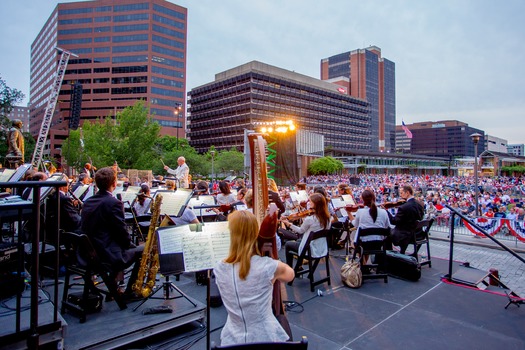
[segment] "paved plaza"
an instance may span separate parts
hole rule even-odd
[[[486,239],[477,239],[470,237],[457,237],[453,252],[453,260],[463,262],[469,262],[472,267],[482,270],[488,271],[492,268],[498,269],[501,281],[521,297],[525,299],[525,264],[509,253],[497,247]],[[449,259],[450,248],[450,244],[445,233],[431,231],[431,254],[433,258]],[[525,258],[525,244],[519,243],[517,248],[513,244],[508,246],[515,250],[521,257]],[[423,247],[420,252],[424,251]]]

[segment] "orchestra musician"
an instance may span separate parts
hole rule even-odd
[[[86,163],[81,171],[81,174],[86,174],[86,176],[90,179],[92,179],[94,176],[94,168],[90,163]]]
[[[50,204],[46,206],[46,225],[48,229],[48,234],[53,234],[56,227],[51,227],[55,225],[57,212],[55,203],[57,199],[57,193],[60,197],[60,228],[67,232],[73,232],[78,233],[80,229],[81,218],[79,214],[78,204],[75,204],[74,199],[69,195],[68,191],[69,185],[60,187],[49,196]],[[63,174],[60,180],[68,182],[69,180],[67,176]]]
[[[90,239],[102,263],[109,265],[112,272],[119,280],[123,279],[121,271],[135,263],[126,288],[124,292],[124,297],[132,299],[134,295],[132,291],[132,287],[137,277],[140,266],[140,261],[144,247],[142,246],[136,246],[132,243],[125,220],[123,203],[114,197],[112,193],[115,189],[117,185],[117,175],[112,167],[106,167],[97,171],[95,175],[95,181],[99,191],[94,195],[85,201],[81,215],[81,232],[86,234]]]
[[[231,192],[230,186],[229,186],[228,182],[224,181],[220,181],[219,184],[219,189],[220,193],[218,193],[216,197],[216,201],[218,205],[229,205],[233,204],[236,200],[235,196]]]
[[[135,215],[137,216],[141,216],[145,215],[148,211],[150,207],[152,199],[151,198],[151,194],[149,186],[146,184],[142,184],[141,189],[137,195],[137,198],[133,205],[133,210],[135,211]]]
[[[80,173],[76,182],[72,185],[71,190],[73,193],[79,186],[84,185],[89,185],[91,181],[91,179],[88,174],[84,173]]]
[[[314,193],[309,196],[308,207],[313,210],[313,214],[304,218],[302,225],[298,226],[294,225],[286,219],[280,221],[288,228],[306,238],[310,233],[324,229],[329,229],[331,225],[329,212],[326,200],[324,196],[318,193]],[[285,243],[286,260],[288,265],[292,267],[293,259],[292,250],[300,254],[304,248],[304,244],[308,240],[304,238],[297,241],[289,241]],[[328,248],[325,240],[315,240],[311,242],[311,247],[312,257],[323,256],[326,254]]]
[[[184,157],[180,156],[177,160],[178,166],[175,170],[172,169],[166,165],[165,164],[164,168],[169,174],[175,175],[178,185],[179,188],[189,188],[189,168]]]
[[[353,227],[365,229],[370,228],[391,228],[388,214],[386,210],[382,208],[378,208],[376,204],[376,199],[375,195],[372,191],[367,189],[362,192],[361,197],[365,206],[357,210],[355,216],[351,213],[349,213],[349,217],[353,226]],[[379,238],[371,235],[362,238],[363,242],[366,241],[376,240]],[[351,245],[353,248],[353,243],[355,239],[355,229],[351,234]],[[384,237],[380,236],[379,239],[382,241]]]
[[[422,204],[415,199],[413,195],[414,193],[412,186],[408,185],[404,185],[399,188],[399,194],[406,202],[399,207],[395,216],[387,211],[391,224],[395,226],[392,232],[391,240],[393,244],[400,247],[401,254],[405,252],[407,248],[415,229],[416,229],[418,220],[422,220],[424,215],[424,208]]]
[[[228,317],[221,333],[221,346],[245,343],[264,342],[280,342],[287,341],[289,337],[272,312],[272,305],[273,285],[275,281],[290,282],[294,277],[294,270],[282,262],[273,258],[261,255],[257,245],[259,226],[254,214],[245,210],[239,210],[231,213],[228,219],[230,234],[230,248],[228,257],[215,265],[214,270],[217,285],[224,304],[228,313]]]

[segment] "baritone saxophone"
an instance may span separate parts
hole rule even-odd
[[[146,241],[140,264],[138,275],[136,280],[132,287],[133,292],[138,296],[147,297],[152,293],[156,277],[159,267],[159,259],[157,239],[155,232],[159,220],[162,201],[162,195],[157,193],[151,207],[152,216]]]

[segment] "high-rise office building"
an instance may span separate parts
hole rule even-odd
[[[370,117],[371,131],[370,142],[372,151],[393,151],[395,147],[395,127],[396,111],[395,88],[395,63],[381,56],[381,49],[373,45],[364,49],[360,49],[335,55],[321,60],[321,79],[343,86],[342,90],[352,96],[367,100],[370,104]]]
[[[369,118],[368,113],[369,103],[341,92],[339,86],[310,77],[256,61],[253,61],[215,75],[215,81],[192,89],[188,94],[189,133],[190,145],[200,152],[206,152],[213,145],[217,149],[223,150],[235,147],[240,150],[244,150],[244,130],[254,129],[255,123],[268,123],[286,120],[293,120],[300,130],[323,135],[325,148],[369,150]]]
[[[82,101],[81,122],[111,116],[142,98],[150,108],[152,116],[162,127],[161,133],[181,137],[185,137],[185,122],[184,113],[174,113],[181,105],[184,112],[186,83],[187,9],[165,0],[97,0],[58,4],[31,45],[30,104],[31,121],[30,130],[33,135],[38,135],[56,73],[59,56],[55,47],[60,47],[79,56],[70,58],[61,88],[50,132],[50,142],[44,153],[52,155],[59,153],[59,145],[67,136],[72,84],[82,84]]]

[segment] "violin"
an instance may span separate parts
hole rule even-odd
[[[386,202],[381,205],[384,209],[387,209],[394,208],[406,203],[406,200],[402,199],[395,202]]]
[[[348,205],[344,207],[348,213],[352,213],[357,212],[357,210],[365,207],[364,204],[357,204],[355,205]]]
[[[289,221],[294,221],[304,217],[309,216],[315,213],[314,209],[309,209],[303,211],[291,214],[290,215],[285,217],[283,215],[283,219],[287,219]]]

